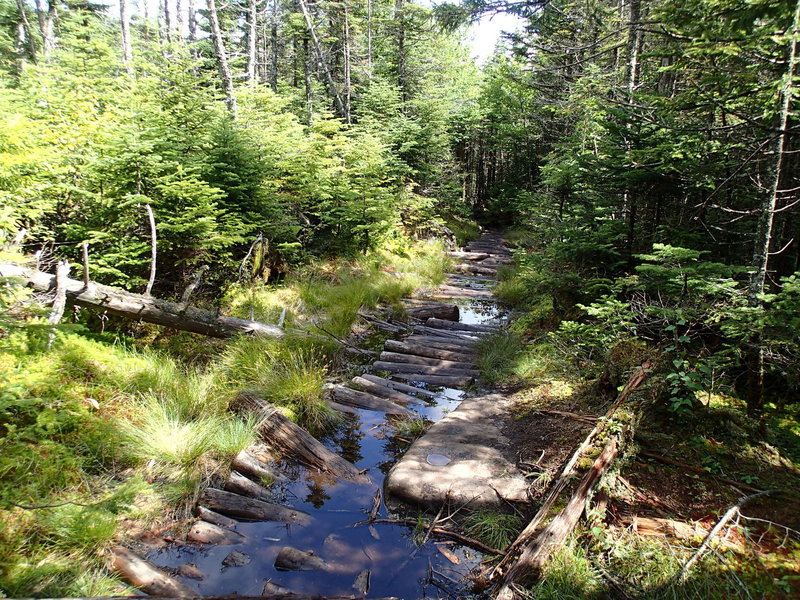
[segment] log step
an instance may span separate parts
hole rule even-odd
[[[240,495],[261,500],[268,500],[273,496],[267,488],[253,481],[235,470],[232,470],[224,485],[224,489],[229,492]]]
[[[370,478],[364,474],[354,465],[330,450],[303,429],[284,416],[276,407],[254,395],[249,394],[238,397],[233,405],[237,410],[253,413],[259,418],[258,434],[273,446],[281,449],[289,456],[297,457],[308,464],[346,480],[361,484],[370,484]]]
[[[397,404],[389,400],[343,386],[336,385],[331,388],[331,393],[336,400],[343,404],[365,409],[379,411],[389,414],[411,417],[415,414],[408,409]]]
[[[363,374],[362,378],[371,382],[390,389],[410,393],[408,394],[415,393],[428,397],[435,398],[437,394],[428,390],[379,377],[372,374]]]
[[[226,491],[208,487],[203,493],[200,499],[200,503],[222,514],[254,521],[275,521],[305,525],[311,522],[310,514],[261,500],[250,498]]]
[[[470,362],[474,358],[475,354],[467,350],[459,351],[440,349],[421,343],[416,344],[407,342],[392,340],[387,340],[384,345],[385,350],[392,352],[401,353],[449,361],[464,362]]]
[[[418,398],[390,388],[370,380],[365,377],[357,376],[352,379],[352,383],[367,392],[372,394],[395,402],[423,404],[423,401]]]
[[[435,328],[429,327],[422,325],[413,326],[413,331],[424,335],[425,336],[430,336],[449,339],[451,341],[455,340],[454,344],[460,341],[466,342],[472,345],[477,342],[479,336],[465,332],[459,332]]]
[[[423,365],[448,369],[471,370],[475,369],[474,363],[470,362],[462,362],[446,360],[401,353],[389,352],[382,352],[379,359],[384,362],[405,363],[410,364]]]
[[[426,322],[426,326],[436,328],[445,329],[453,331],[461,331],[481,333],[489,333],[497,331],[499,327],[495,325],[469,324],[461,323],[456,323],[445,320],[433,318],[429,318]]]
[[[485,259],[489,258],[489,254],[485,253],[465,251],[449,251],[447,255],[461,260],[472,261],[481,261]]]
[[[406,313],[410,316],[422,320],[431,317],[452,321],[458,321],[459,317],[459,310],[458,305],[438,302],[421,302],[405,306]],[[404,304],[408,304],[404,300]]]
[[[233,545],[243,543],[247,541],[247,537],[239,533],[202,520],[199,520],[192,525],[187,534],[187,540],[190,542],[221,545]]]
[[[393,373],[410,373],[436,375],[451,376],[474,377],[479,376],[479,371],[475,369],[459,369],[443,368],[434,366],[405,363],[399,363],[384,361],[376,361],[373,365],[373,369],[387,371]]]
[[[399,378],[409,381],[414,381],[452,388],[458,388],[471,385],[474,381],[474,377],[462,376],[451,376],[422,374],[400,373],[394,373],[393,377]]]
[[[494,277],[497,273],[497,269],[492,267],[485,267],[467,263],[460,263],[453,266],[451,269],[458,273],[472,273]]]
[[[149,562],[141,558],[129,550],[120,546],[110,549],[112,570],[119,574],[122,579],[131,585],[140,589],[150,595],[176,598],[185,597],[197,597],[199,594],[176,579],[164,573]]]
[[[231,464],[232,468],[252,478],[257,481],[272,481],[284,479],[282,475],[268,466],[246,449],[239,452],[233,460]]]
[[[403,342],[410,344],[424,344],[434,348],[472,354],[475,354],[474,344],[477,340],[466,340],[449,337],[434,335],[415,334],[404,338]]]

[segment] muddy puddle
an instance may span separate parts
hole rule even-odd
[[[383,488],[384,477],[410,444],[397,436],[394,420],[379,412],[358,410],[356,414],[345,414],[343,423],[322,441],[330,448],[367,472],[373,482],[368,485],[354,485],[288,461],[277,465],[287,479],[271,485],[274,501],[311,514],[312,523],[304,526],[270,522],[239,523],[237,530],[247,536],[247,542],[233,546],[175,546],[152,552],[147,558],[155,564],[172,570],[188,563],[194,564],[205,576],[202,580],[178,578],[202,595],[229,594],[260,595],[266,583],[271,582],[295,593],[334,595],[353,595],[355,578],[369,570],[369,589],[366,597],[443,598],[468,593],[471,585],[469,575],[484,558],[481,553],[453,542],[433,538],[420,547],[417,542],[422,535],[409,526],[392,524],[355,525],[366,520],[377,491]],[[419,397],[427,402],[408,406],[419,416],[434,422],[458,406],[463,395],[461,390],[416,384],[437,393],[435,398]],[[311,550],[329,564],[325,571],[281,571],[274,567],[275,558],[284,545],[306,551]],[[495,304],[486,302],[460,301],[461,322],[475,324],[501,317]],[[246,554],[247,564],[224,566],[223,562],[233,550]],[[422,512],[412,507],[401,507],[404,516],[414,518]],[[395,517],[382,502],[378,519]]]

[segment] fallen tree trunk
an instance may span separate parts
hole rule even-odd
[[[373,363],[373,369],[388,371],[392,373],[416,373],[434,375],[453,376],[476,377],[481,373],[475,369],[456,369],[425,365],[420,365],[408,363],[401,363],[382,361],[377,361]]]
[[[471,370],[475,369],[475,365],[470,362],[452,361],[418,356],[410,354],[387,352],[380,353],[380,360],[388,362],[424,365],[442,368],[451,369]]]
[[[507,571],[497,593],[493,596],[497,600],[513,600],[516,595],[513,588],[514,584],[526,584],[535,581],[540,575],[551,555],[562,546],[577,524],[583,512],[589,494],[616,457],[619,447],[618,441],[615,436],[606,446],[584,477],[579,487],[565,507],[538,536],[524,547],[521,555]]]
[[[473,360],[475,355],[473,352],[465,351],[456,351],[440,349],[423,344],[414,344],[406,342],[393,340],[387,340],[384,345],[385,350],[392,352],[420,356],[437,359],[459,362],[467,362]]]
[[[445,298],[483,299],[490,300],[495,298],[490,291],[482,290],[476,290],[443,284],[428,293],[422,292],[415,293],[415,295],[426,296],[433,298]]]
[[[213,312],[189,306],[182,311],[179,304],[129,292],[108,286],[92,283],[87,289],[82,281],[65,278],[66,296],[68,301],[83,307],[100,310],[116,316],[146,322],[214,337],[229,337],[243,333],[279,337],[284,336],[284,331],[279,327],[255,321],[220,315]],[[55,277],[44,272],[11,264],[1,263],[0,268],[0,276],[20,278],[35,290],[47,292],[55,287]]]
[[[445,387],[456,388],[471,385],[474,381],[474,377],[466,376],[456,376],[452,375],[448,376],[442,375],[420,374],[399,373],[395,373],[394,376],[408,381],[414,381],[433,384]]]
[[[149,594],[180,598],[194,597],[199,596],[197,592],[161,571],[147,561],[141,558],[129,550],[120,546],[116,546],[110,550],[111,554],[111,568],[118,573],[123,580]]]
[[[370,374],[363,374],[362,378],[391,390],[397,390],[403,392],[420,394],[432,398],[436,398],[437,394],[428,390],[383,378]]]
[[[352,379],[352,383],[361,388],[365,391],[374,395],[394,401],[399,402],[420,404],[423,401],[415,397],[374,382],[359,376]]]
[[[311,521],[311,517],[307,513],[268,502],[243,496],[226,491],[213,488],[206,488],[198,502],[221,514],[257,521],[273,521],[306,525]]]
[[[615,412],[628,396],[646,380],[653,366],[651,362],[647,361],[640,366],[631,376],[625,387],[611,406],[607,411],[604,418],[599,420],[595,426],[582,442],[562,468],[561,472],[552,485],[547,495],[543,500],[537,512],[509,549],[505,558],[496,567],[491,577],[494,578],[509,566],[513,558],[536,537],[538,527],[548,514],[551,508],[571,479],[579,460],[583,454],[593,443],[597,437],[606,427]]]
[[[242,395],[235,402],[237,409],[254,413],[261,418],[257,432],[269,443],[284,450],[287,454],[307,464],[346,480],[362,484],[370,483],[369,477],[363,474],[351,463],[331,451],[302,428],[292,422],[270,404],[251,395]]]
[[[410,417],[415,414],[406,408],[396,404],[388,399],[382,398],[363,392],[342,386],[336,385],[331,390],[333,397],[341,403],[365,409],[384,412],[390,414]]]
[[[453,331],[462,331],[480,333],[489,333],[497,331],[500,327],[496,326],[477,324],[470,324],[454,322],[433,318],[428,318],[425,324],[426,326],[441,329],[445,329]]]

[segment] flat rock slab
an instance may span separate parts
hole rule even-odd
[[[497,507],[505,501],[526,502],[529,484],[516,466],[516,453],[510,441],[503,433],[505,424],[512,419],[509,400],[497,393],[464,399],[459,407],[430,428],[426,434],[414,443],[405,455],[391,470],[386,480],[386,493],[391,497],[414,504],[437,508],[449,500],[456,506],[470,501],[470,507]]]

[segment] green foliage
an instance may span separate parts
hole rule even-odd
[[[477,510],[470,513],[465,519],[465,526],[470,535],[491,547],[500,550],[504,549],[516,539],[523,525],[522,519],[514,514],[503,513],[490,510]]]
[[[481,378],[490,383],[497,383],[513,374],[517,359],[523,350],[523,343],[521,337],[515,333],[504,329],[496,332],[482,336],[476,345],[478,355],[476,362],[481,372]]]

